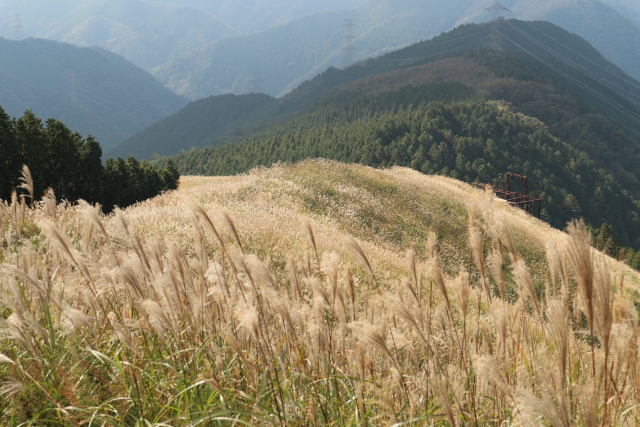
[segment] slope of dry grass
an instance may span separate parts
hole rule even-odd
[[[169,193],[106,218],[87,205],[55,207],[50,200],[32,209],[17,204],[1,205],[0,299],[0,424],[5,425],[448,425],[546,424],[551,425],[636,425],[639,421],[640,364],[637,359],[638,320],[632,301],[640,283],[638,273],[591,250],[583,228],[573,225],[568,236],[456,180],[423,175],[407,169],[382,170],[322,161],[255,170],[243,176],[218,178],[183,177],[180,192]]]

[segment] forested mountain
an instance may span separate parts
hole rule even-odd
[[[9,116],[19,117],[27,110],[32,110],[37,117],[55,117],[82,134],[94,136],[103,144],[103,148],[109,148],[127,139],[141,129],[179,110],[187,104],[187,100],[166,88],[152,76],[123,58],[100,48],[80,48],[68,44],[39,39],[27,39],[20,41],[11,41],[0,38],[0,102]]]
[[[16,203],[18,197],[26,197],[26,202],[30,204],[45,197],[52,199],[73,202],[82,199],[92,204],[100,204],[105,212],[110,212],[117,206],[123,208],[158,195],[163,191],[177,188],[180,174],[170,161],[161,170],[145,162],[140,163],[135,158],[110,160],[103,166],[101,145],[92,137],[83,138],[80,134],[71,130],[59,120],[49,119],[44,122],[29,110],[20,119],[10,119],[0,106],[0,192],[0,201]]]
[[[97,45],[122,55],[146,69],[154,69],[154,74],[170,88],[193,99],[228,93],[248,93],[253,72],[259,71],[267,94],[281,96],[330,66],[342,68],[344,64],[345,30],[342,19],[357,19],[354,44],[356,60],[366,59],[439,34],[463,23],[487,21],[491,16],[484,10],[492,1],[460,0],[446,2],[415,0],[358,0],[317,2],[309,0],[205,0],[165,0],[161,2],[137,0],[64,0],[53,2],[46,0],[0,0],[0,36],[15,37],[15,18],[19,13],[23,18],[23,35],[66,41],[84,46]],[[581,36],[591,43],[608,59],[636,78],[640,78],[640,29],[636,16],[640,16],[637,5],[629,0],[539,0],[534,2],[522,0],[503,0],[504,4],[512,10],[506,17],[530,20],[547,20]]]
[[[604,139],[616,140],[615,134],[627,141],[618,147],[630,144],[629,138],[638,139],[636,118],[640,115],[634,103],[640,100],[640,84],[605,59],[590,45],[582,39],[548,23],[540,22],[530,23],[512,20],[505,23],[501,31],[506,35],[502,46],[513,53],[503,57],[487,54],[483,39],[489,32],[487,26],[471,24],[459,27],[432,40],[421,42],[377,58],[361,62],[345,70],[331,68],[277,100],[271,98],[267,108],[257,108],[263,104],[252,105],[255,98],[229,95],[216,97],[194,103],[181,112],[141,132],[113,153],[149,158],[155,153],[165,155],[211,143],[220,143],[256,129],[256,124],[279,117],[285,117],[313,106],[317,101],[321,104],[339,101],[330,91],[336,89],[337,93],[354,92],[364,94],[398,89],[408,85],[446,80],[464,82],[488,99],[509,101],[519,111],[538,118],[551,126],[555,136],[581,142],[580,148],[591,143],[591,128],[596,127]],[[622,135],[614,126],[586,125],[573,119],[578,116],[590,119],[593,112],[614,122],[627,136]],[[610,165],[611,170],[619,170],[621,182],[635,183],[635,178],[626,175],[629,163],[620,148],[615,148],[626,167]],[[462,62],[442,62],[443,58],[466,57]],[[547,100],[533,108],[533,102],[541,96]],[[241,131],[235,128],[246,124],[247,128]],[[221,136],[234,129],[234,135]],[[593,158],[604,159],[604,153]],[[419,64],[438,64],[423,67]]]
[[[120,55],[146,70],[160,65],[190,50],[219,39],[240,35],[241,32],[220,21],[210,13],[191,7],[136,0],[66,0],[61,5],[59,1],[41,0],[32,0],[5,6],[23,15],[24,35],[43,38],[70,43],[81,47],[98,46]],[[14,34],[10,29],[11,19],[9,19],[0,35],[13,38]]]

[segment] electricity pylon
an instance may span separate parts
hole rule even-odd
[[[503,37],[500,32],[500,27],[504,19],[501,14],[506,11],[510,13],[510,10],[500,4],[500,0],[496,0],[492,6],[485,9],[484,10],[492,13],[492,18],[489,24],[491,25],[491,32],[487,37],[489,45],[489,49],[493,50],[502,51],[501,42]]]
[[[345,52],[345,64],[344,68],[347,68],[353,64],[353,53],[356,49],[353,47],[352,43],[355,38],[353,34],[353,29],[356,25],[355,23],[356,19],[344,19],[345,24],[343,26],[347,28],[347,35],[342,38],[347,39],[347,46],[343,49]]]
[[[23,35],[23,28],[24,28],[22,15],[16,14],[13,18],[13,22],[11,26],[14,30],[14,35],[15,33],[16,40],[21,40]]]

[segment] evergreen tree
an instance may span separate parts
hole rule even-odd
[[[159,170],[153,165],[143,162],[138,162],[134,157],[113,159],[109,159],[103,167],[102,160],[102,150],[99,143],[90,135],[85,141],[80,134],[73,132],[60,121],[53,119],[47,120],[45,124],[29,110],[18,120],[10,120],[0,107],[0,199],[10,198],[11,190],[19,185],[20,174],[23,163],[30,167],[34,181],[34,199],[40,199],[45,190],[50,187],[54,190],[58,199],[65,199],[71,202],[81,199],[93,204],[101,204],[104,212],[111,212],[116,205],[123,208],[155,196],[168,189],[175,189],[180,176],[173,162],[168,162],[165,169]]]
[[[47,146],[47,179],[59,198],[73,201],[77,200],[75,187],[77,170],[78,170],[78,143],[81,138],[79,134],[75,134],[60,121],[53,119],[48,119],[46,123],[45,133],[45,142]]]
[[[18,165],[18,171],[24,163],[29,167],[34,181],[34,196],[37,198],[43,195],[44,191],[49,187],[50,179],[48,175],[47,154],[48,150],[44,135],[44,127],[42,122],[31,110],[27,110],[22,117],[17,120],[15,124],[15,134],[16,144],[20,152],[20,165]]]
[[[178,187],[180,177],[180,173],[172,159],[168,159],[164,170],[163,171],[163,179],[167,189],[172,190],[177,189]]]
[[[100,144],[91,135],[84,141],[80,141],[79,148],[78,183],[77,188],[78,192],[77,197],[91,203],[102,203],[102,184],[104,173],[104,169],[102,163],[102,150]]]
[[[8,198],[12,190],[17,184],[19,176],[20,160],[20,152],[15,140],[14,129],[14,123],[0,106],[0,199]]]

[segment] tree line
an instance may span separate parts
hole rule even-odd
[[[34,197],[38,201],[48,188],[53,189],[58,200],[74,201],[81,199],[93,204],[100,204],[105,212],[110,212],[117,206],[123,208],[155,196],[166,190],[177,189],[180,174],[172,162],[167,162],[162,170],[147,162],[138,162],[133,156],[125,160],[121,158],[108,160],[104,165],[102,161],[102,150],[99,142],[90,136],[84,138],[78,133],[71,130],[60,121],[55,119],[49,119],[44,122],[31,111],[26,111],[21,118],[11,119],[0,106],[0,199],[8,200],[13,190],[19,187],[22,167],[26,164],[32,173]]]

